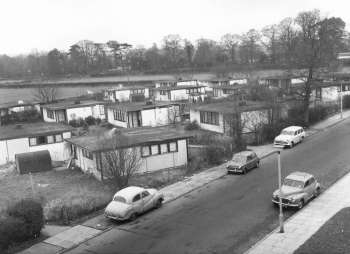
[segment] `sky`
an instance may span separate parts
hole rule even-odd
[[[287,17],[294,17],[300,12],[319,8],[323,16],[334,16],[342,18],[350,29],[349,0],[294,0],[290,1],[282,0],[1,0],[0,5],[0,54],[16,55],[30,53],[34,51],[48,51],[54,48],[65,51],[76,42],[86,39],[101,43],[110,40],[129,43],[135,46],[142,45],[148,47],[155,43],[161,46],[162,38],[169,34],[177,34],[194,42],[198,39],[203,38],[219,40],[221,36],[227,33],[234,33],[241,34],[253,28],[260,29],[267,25],[275,24]]]

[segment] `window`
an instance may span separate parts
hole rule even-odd
[[[140,200],[141,198],[141,196],[142,195],[138,194],[133,198],[132,202],[136,202]]]
[[[82,151],[83,157],[87,158],[91,160],[93,159],[93,154],[87,150],[86,149],[82,149]]]
[[[34,146],[38,143],[36,143],[36,138],[29,138],[29,144],[30,146]]]
[[[152,145],[151,148],[151,153],[152,155],[156,155],[159,154],[159,146],[157,145]]]
[[[150,147],[148,146],[143,146],[142,149],[141,153],[143,157],[149,156],[150,154]]]
[[[219,125],[219,113],[215,112],[207,112],[201,111],[200,114],[200,122],[203,123],[214,125]]]
[[[54,112],[52,110],[48,110],[47,108],[47,117],[51,119],[54,119]]]
[[[125,118],[125,112],[121,110],[117,110],[115,109],[113,110],[114,120],[116,120],[124,122],[126,121]]]
[[[56,143],[61,142],[63,141],[62,134],[56,134],[55,137],[55,141]]]
[[[167,95],[167,91],[165,90],[160,90],[160,95]]]
[[[49,144],[54,143],[54,136],[47,136],[47,143]]]
[[[169,143],[169,151],[172,152],[177,152],[177,142],[173,142]]]
[[[141,149],[141,153],[142,157],[147,157],[153,155],[166,154],[164,153],[177,152],[178,150],[178,146],[177,141],[173,141],[175,142],[157,144],[155,145],[143,146]]]
[[[145,192],[142,192],[142,198],[144,198],[150,195],[151,194],[147,191],[143,191]]]
[[[105,114],[104,107],[103,105],[99,105],[99,109],[100,115],[104,115]]]
[[[168,153],[168,145],[166,144],[161,144],[160,146],[161,154],[166,153]]]

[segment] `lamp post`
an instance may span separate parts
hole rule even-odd
[[[284,233],[284,219],[283,212],[282,199],[283,195],[282,190],[282,183],[281,176],[282,178],[281,167],[281,152],[280,150],[276,150],[260,157],[260,160],[270,156],[277,153],[278,158],[278,176],[279,194],[279,223],[280,233]]]
[[[343,119],[343,103],[342,88],[342,84],[340,81],[340,118]]]
[[[280,233],[284,233],[284,220],[283,215],[282,198],[282,191],[281,174],[281,155],[279,150],[278,153],[278,175],[279,193],[279,219]]]

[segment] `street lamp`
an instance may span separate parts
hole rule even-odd
[[[342,87],[342,82],[340,82],[340,118],[343,119],[343,102]]]
[[[284,233],[284,221],[283,212],[282,199],[283,195],[282,191],[281,168],[281,151],[279,150],[275,150],[259,158],[262,159],[263,159],[270,156],[274,154],[277,154],[278,164],[278,176],[279,194],[279,226],[280,230],[279,231],[280,233]]]

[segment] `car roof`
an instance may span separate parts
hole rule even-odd
[[[145,190],[144,188],[135,186],[129,186],[119,191],[114,195],[117,196],[121,196],[125,198],[127,202],[131,202],[132,198],[136,195],[140,193]]]
[[[291,126],[284,128],[283,131],[296,131],[302,128],[301,126]]]
[[[252,151],[243,151],[239,152],[233,155],[237,155],[248,156],[254,154],[256,154]]]
[[[295,171],[297,172],[294,172],[288,175],[286,178],[294,180],[302,181],[304,182],[313,177],[313,175],[305,172]]]

